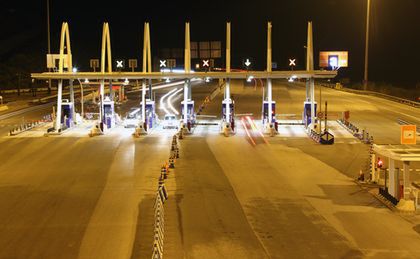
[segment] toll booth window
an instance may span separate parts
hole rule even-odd
[[[66,105],[64,105],[62,110],[63,112],[63,116],[69,117],[70,115],[70,108],[71,110],[70,106]]]
[[[112,114],[112,111],[111,106],[105,105],[104,108],[104,113],[107,114]]]

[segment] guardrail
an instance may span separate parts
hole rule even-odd
[[[179,156],[178,138],[183,140],[183,134],[181,129],[178,134],[174,134],[172,141],[169,159],[161,168],[161,173],[159,179],[159,185],[154,205],[154,238],[152,252],[152,259],[162,259],[164,251],[165,227],[165,219],[164,204],[168,197],[168,193],[165,186],[165,180],[168,176],[171,169],[175,168],[175,163]]]
[[[198,110],[197,115],[200,115],[201,113],[210,101],[211,101],[218,95],[225,85],[225,82],[224,82],[220,84],[217,84],[219,85],[215,88],[214,88],[210,95],[206,96],[205,100],[203,102],[199,107]]]
[[[398,118],[397,121],[398,124],[403,125],[415,125],[417,126],[416,129],[417,134],[420,134],[420,127],[419,127],[414,123],[403,120]]]
[[[8,136],[14,136],[29,130],[33,129],[37,127],[42,126],[49,122],[52,122],[52,115],[45,115],[42,120],[38,120],[27,123],[24,123],[17,127],[16,127],[9,131]]]
[[[306,131],[309,137],[315,141],[317,143],[327,145],[334,144],[334,136],[330,133],[327,131],[321,132],[323,133],[318,133],[318,132],[312,129],[307,129],[307,131]]]
[[[45,108],[49,106],[52,106],[52,103],[48,103],[46,104],[38,105],[25,108],[21,109],[11,112],[5,114],[0,116],[0,120],[8,119],[9,118],[15,116],[31,111],[33,111]]]
[[[154,205],[154,239],[153,246],[152,259],[159,258],[159,259],[163,258],[164,240],[165,230],[165,226],[164,203],[168,198],[164,183],[159,186],[156,197]]]
[[[355,125],[343,119],[340,119],[336,121],[355,137],[361,141],[366,144],[369,144],[373,142],[373,136],[369,134],[370,133],[364,130],[360,131],[360,129]]]
[[[358,90],[354,89],[344,88],[343,87],[337,88],[335,84],[334,84],[323,83],[319,85],[337,90],[353,93],[357,94],[361,94],[374,96],[379,97],[393,101],[408,105],[416,108],[420,108],[420,102],[408,100],[403,98],[393,96],[377,92],[371,91]]]

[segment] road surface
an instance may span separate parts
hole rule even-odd
[[[336,124],[330,124],[338,142],[332,146],[320,146],[305,136],[300,126],[284,126],[280,135],[273,138],[261,136],[248,124],[256,141],[253,146],[237,117],[237,135],[227,138],[219,134],[217,125],[197,126],[192,134],[181,141],[181,156],[167,181],[169,199],[165,205],[165,258],[379,258],[419,258],[420,254],[419,215],[403,216],[391,211],[352,181],[367,159],[367,146],[360,143]],[[158,128],[149,135],[135,140],[131,135],[133,129],[119,128],[104,136],[89,138],[86,129],[79,129],[83,134],[69,132],[59,136],[44,137],[36,132],[0,139],[0,245],[0,258],[150,258],[152,245],[153,204],[160,167],[169,155],[169,143],[175,131]],[[350,109],[352,121],[371,132],[379,143],[395,143],[400,138],[396,117],[413,121],[420,117],[418,110],[378,98],[351,94],[323,88],[323,100],[328,100],[331,114]],[[277,114],[300,114],[304,96],[304,87],[275,80],[273,96],[277,103]],[[260,117],[262,90],[247,86],[239,81],[232,81],[232,91],[235,101],[237,114],[251,113],[257,125]],[[196,108],[217,84],[206,84],[192,89]],[[203,114],[221,116],[221,93],[203,109]],[[121,107],[122,114],[139,101],[137,95],[129,95],[131,100]],[[41,115],[40,111],[24,115],[35,118]],[[159,90],[156,99],[168,90]]]

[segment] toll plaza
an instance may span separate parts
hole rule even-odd
[[[384,178],[384,188],[380,190],[381,194],[395,204],[400,210],[411,211],[420,209],[419,199],[420,179],[412,178],[411,174],[414,168],[409,168],[413,165],[419,167],[420,163],[420,145],[378,145],[374,144],[373,147],[376,157],[372,157],[372,162],[376,168],[373,178],[379,182],[381,169],[385,173]],[[388,171],[383,166],[384,162],[387,162],[388,166]]]
[[[235,103],[230,95],[230,79],[246,80],[250,78],[265,79],[267,83],[262,102],[262,123],[263,131],[273,136],[278,133],[278,126],[275,115],[277,110],[281,110],[273,99],[272,94],[272,79],[285,79],[289,78],[306,79],[306,99],[304,103],[304,119],[307,130],[313,133],[316,123],[316,107],[314,91],[315,79],[322,79],[333,78],[337,75],[337,71],[323,70],[315,70],[313,64],[313,53],[312,22],[308,22],[307,55],[306,70],[284,71],[273,71],[271,36],[272,26],[268,21],[267,32],[267,69],[263,71],[244,71],[230,70],[230,22],[226,27],[227,42],[226,49],[226,71],[191,71],[190,23],[185,23],[185,41],[184,70],[180,72],[152,72],[152,65],[149,23],[145,22],[144,29],[143,60],[142,72],[113,71],[112,64],[109,24],[104,22],[102,36],[102,44],[100,64],[100,72],[82,72],[72,68],[72,59],[69,28],[67,23],[63,23],[60,44],[60,54],[55,55],[55,60],[59,63],[57,71],[31,74],[32,78],[42,80],[58,80],[57,109],[57,119],[54,125],[54,132],[60,133],[62,125],[68,128],[74,124],[76,116],[75,111],[73,84],[75,80],[95,81],[99,83],[99,98],[100,104],[98,108],[99,119],[93,130],[98,134],[102,134],[105,127],[109,129],[115,127],[117,119],[115,113],[115,98],[114,90],[118,90],[119,103],[124,100],[124,94],[121,86],[117,89],[113,86],[119,82],[123,85],[130,80],[136,81],[142,81],[141,110],[142,116],[133,135],[137,137],[148,133],[148,129],[153,128],[156,124],[156,114],[151,85],[151,80],[184,80],[184,97],[181,103],[182,118],[181,127],[184,131],[191,132],[191,128],[195,122],[194,102],[191,89],[191,81],[198,79],[214,79],[225,80],[225,95],[222,101],[222,132],[227,136],[233,134],[235,125],[234,117]],[[62,97],[63,82],[68,80],[70,88],[70,102],[63,102]],[[146,101],[146,82],[149,82],[149,97]],[[105,96],[105,84],[109,86],[109,95]]]

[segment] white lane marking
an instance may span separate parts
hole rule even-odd
[[[172,98],[177,95],[177,94],[183,90],[182,88],[176,91],[170,96],[168,97],[167,102],[169,109],[170,109],[175,113],[173,114],[179,115],[179,114],[178,110],[174,108],[172,102]]]
[[[176,91],[177,91],[177,89],[173,89],[167,93],[160,98],[160,107],[158,107],[162,110],[164,110],[165,114],[169,114],[170,113],[166,108],[166,107],[164,103],[164,99],[172,93]]]

